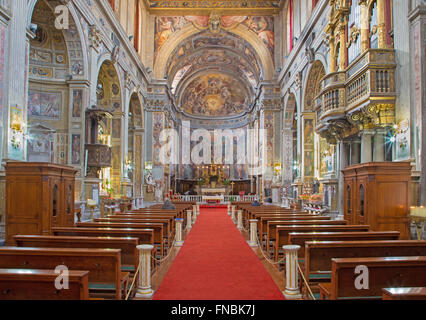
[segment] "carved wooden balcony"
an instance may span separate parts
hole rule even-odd
[[[345,84],[346,76],[345,72],[336,72],[326,75],[321,81],[321,91],[317,98],[317,104],[316,102],[317,112],[317,122],[319,126],[321,123],[325,123],[329,120],[339,118],[345,118]]]
[[[394,105],[396,97],[395,88],[395,79],[394,75],[396,66],[393,49],[369,49],[352,63],[347,70],[346,93],[347,106],[345,111],[350,112],[356,109],[372,104],[378,105],[379,104]]]
[[[357,58],[345,71],[341,72],[330,73],[322,78],[321,83],[321,91],[317,97],[316,110],[317,120],[316,129],[317,133],[335,126],[337,122],[340,128],[352,133],[349,129],[346,119],[354,126],[361,130],[378,126],[385,127],[393,124],[394,120],[394,112],[396,95],[395,90],[395,58],[393,49],[369,49]]]
[[[100,168],[111,167],[111,149],[112,148],[107,145],[101,144],[85,144],[85,147],[88,152],[88,155],[87,166],[90,167]]]

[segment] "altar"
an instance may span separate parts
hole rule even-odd
[[[202,195],[225,195],[226,193],[226,189],[224,188],[201,188],[201,191]]]
[[[226,188],[201,188],[202,200],[203,202],[212,203],[219,203],[224,202],[224,196],[226,192]]]

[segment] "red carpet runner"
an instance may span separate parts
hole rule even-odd
[[[202,209],[195,224],[185,240],[184,244],[171,266],[163,281],[154,296],[154,300],[273,300],[284,299],[282,294],[258,258],[249,246],[224,209]]]

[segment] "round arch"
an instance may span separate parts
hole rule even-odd
[[[169,58],[176,46],[187,38],[201,31],[190,23],[177,32],[164,43],[158,52],[157,59],[155,62],[153,75],[158,79],[163,79],[166,74],[167,62]],[[260,58],[260,62],[263,68],[264,76],[264,80],[271,80],[274,72],[274,62],[268,49],[264,44],[261,39],[257,37],[254,33],[247,32],[247,28],[240,24],[237,26],[227,31],[236,35],[247,41],[254,49]]]
[[[68,30],[63,30],[63,33],[67,47],[79,52],[78,56],[82,59],[71,59],[74,60],[70,64],[70,74],[79,78],[88,79],[89,75],[88,68],[88,60],[86,44],[82,39],[85,39],[82,25],[76,21],[80,21],[79,20],[77,12],[71,0],[68,5],[66,5],[69,10],[70,16],[69,22],[70,26]],[[27,6],[27,10],[26,23],[28,30],[30,27],[35,7],[40,0],[29,0]],[[54,12],[52,8],[52,3],[55,1],[49,0],[44,0]],[[76,48],[75,44],[77,41],[80,45],[80,48]]]
[[[316,59],[310,66],[309,70],[308,70],[304,85],[305,90],[302,99],[302,108],[301,108],[303,112],[313,112],[315,108],[315,103],[314,99],[320,90],[319,85],[320,87],[320,80],[326,75],[325,68],[322,62]]]

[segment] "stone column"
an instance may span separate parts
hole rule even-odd
[[[349,158],[349,151],[345,142],[341,141],[340,141],[338,146],[339,154],[338,186],[338,208],[339,214],[338,219],[342,219],[343,221],[344,203],[344,174],[340,171],[344,169],[348,166],[349,162],[348,160]]]
[[[194,215],[197,215],[198,213],[197,209],[197,205],[193,205],[192,208],[193,206],[193,211],[192,211]]]
[[[386,37],[387,39],[386,32],[386,27],[385,6],[385,0],[377,0],[377,13],[378,33],[378,47],[379,49],[387,47],[386,42]]]
[[[197,217],[200,213],[200,204],[198,204],[196,205],[197,211]]]
[[[377,130],[375,136],[374,134],[373,143],[373,161],[376,162],[380,162],[385,161],[385,131],[381,130]]]
[[[350,164],[352,165],[361,163],[360,162],[360,142],[358,141],[353,141],[350,146]]]
[[[196,222],[197,216],[196,212],[194,210],[192,213],[192,224],[194,224]]]
[[[187,229],[190,230],[191,230],[192,226],[192,217],[191,210],[187,210]]]
[[[250,224],[250,239],[248,243],[250,247],[256,247],[258,246],[257,241],[257,224],[258,220],[256,219],[251,219],[249,220]]]
[[[297,266],[298,260],[298,255],[297,253],[300,248],[300,245],[284,245],[283,248],[285,253],[286,259],[286,273],[285,271],[286,279],[286,285],[285,290],[283,293],[287,300],[301,299],[302,297],[298,284],[298,270]]]
[[[362,2],[360,3],[361,17],[361,23],[360,21],[361,26],[360,29],[361,53],[365,52],[369,47],[369,17],[367,4],[366,2]]]
[[[361,163],[367,163],[372,161],[372,132],[364,130],[364,131],[361,136]]]
[[[175,221],[176,222],[175,229],[176,235],[175,246],[178,247],[182,246],[184,242],[182,239],[182,225],[183,219],[181,218],[176,218]]]
[[[242,210],[238,210],[237,213],[237,227],[239,230],[243,230],[242,217]]]
[[[346,69],[346,49],[345,51],[346,45],[346,27],[347,23],[346,21],[342,21],[339,26],[340,42],[340,52],[339,67],[339,71],[342,71]],[[343,47],[343,51],[342,49]]]
[[[231,205],[229,204],[228,203],[227,210],[228,215],[231,215]]]
[[[135,297],[138,298],[149,298],[153,296],[154,292],[151,287],[151,253],[154,247],[155,246],[149,245],[138,245],[137,248],[139,251],[139,262],[140,268],[139,266],[138,282],[137,291]]]
[[[237,206],[232,205],[231,217],[234,222],[236,221],[235,213],[236,207]]]

